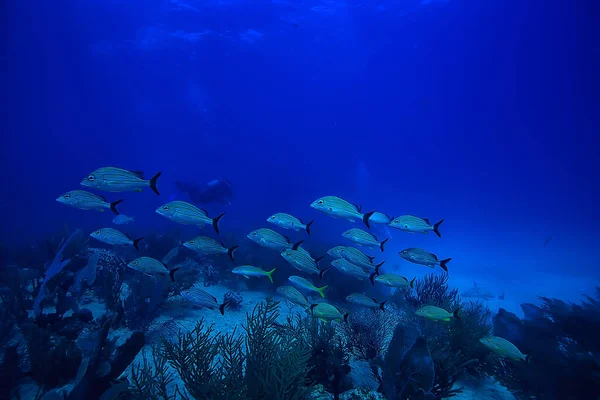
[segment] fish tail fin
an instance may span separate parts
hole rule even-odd
[[[381,242],[380,245],[381,252],[384,252],[384,247],[385,243],[390,239],[388,238],[387,238]]]
[[[385,311],[385,308],[384,307],[388,300],[386,300],[384,301],[379,304],[379,308],[383,311]]]
[[[219,230],[219,224],[218,226],[220,219],[227,213],[223,213],[212,219],[212,225],[218,235],[220,233]]]
[[[386,262],[385,260],[380,263],[376,265],[375,266],[376,271],[380,270],[378,269]]]
[[[310,236],[311,232],[310,230],[311,226],[314,222],[314,220],[313,220],[306,224],[306,225],[305,229],[308,235]]]
[[[158,178],[161,176],[162,172],[159,172],[151,178],[149,182],[149,185],[152,190],[158,195],[160,195],[157,185]]]
[[[175,280],[174,275],[177,270],[179,270],[179,267],[178,267],[176,268],[175,268],[169,271],[169,274],[172,281],[175,282]]]
[[[317,288],[317,290],[321,296],[321,297],[325,298],[324,292],[325,290],[328,286],[327,285],[320,288]]]
[[[409,284],[411,288],[414,288],[414,283],[416,279],[416,277],[414,277],[410,282],[410,284]]]
[[[300,240],[302,241],[297,242],[292,245],[292,250],[297,250],[301,245],[304,241],[305,240]]]
[[[325,257],[323,256],[315,259],[315,263],[318,267],[319,262]]]
[[[457,319],[458,320],[460,320],[459,314],[459,310],[460,311],[462,307],[458,307],[453,313],[453,317]]]
[[[228,304],[230,302],[226,302],[222,304],[219,307],[219,311],[222,316],[224,315],[225,308]]]
[[[123,199],[121,199],[114,202],[110,203],[110,207],[111,211],[112,211],[117,215],[119,215],[119,213],[116,207],[118,205],[122,202],[123,202]]]
[[[136,250],[140,250],[139,246],[139,242],[142,240],[143,240],[144,237],[140,237],[140,238],[133,240],[133,246],[134,246]]]
[[[369,281],[370,280],[373,286],[374,286],[374,278],[378,275],[377,272],[372,273],[369,277]]]
[[[275,268],[271,270],[272,271],[267,272],[267,276],[268,276],[272,284],[273,282],[272,276],[273,272],[277,269]]]
[[[449,258],[440,261],[440,267],[446,272],[448,272],[448,268],[447,268],[446,264],[451,261],[451,258]]]
[[[347,324],[348,322],[348,318],[350,313],[348,312],[349,313],[345,313],[343,316],[343,322]]]
[[[369,218],[376,212],[374,209],[373,211],[363,214],[362,221],[363,219],[363,223],[368,227],[366,228],[370,228]]]
[[[234,258],[234,251],[240,246],[236,245],[228,249],[227,253],[231,261],[235,261]]]
[[[440,238],[441,238],[441,232],[440,234],[439,229],[440,225],[445,221],[442,219],[434,225],[433,230],[436,235]]]
[[[310,307],[311,314],[313,314],[313,309],[319,304],[311,304]]]
[[[328,268],[326,268],[320,271],[319,274],[319,278],[322,279],[323,279],[323,276],[325,272],[329,270],[329,266]]]

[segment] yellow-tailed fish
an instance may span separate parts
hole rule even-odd
[[[284,229],[289,229],[297,231],[301,230],[305,230],[308,235],[311,233],[310,228],[314,221],[314,220],[309,222],[305,224],[298,218],[286,213],[277,213],[270,216],[266,221],[280,227]]]
[[[138,243],[144,238],[142,237],[133,239],[127,235],[119,231],[112,228],[102,228],[97,230],[96,230],[90,234],[91,237],[100,241],[107,244],[115,245],[132,246],[139,251]]]
[[[386,273],[382,274],[379,273],[379,267],[377,267],[374,273],[371,274],[369,278],[373,286],[375,286],[375,282],[382,284],[389,287],[393,287],[397,288],[409,286],[413,289],[416,276],[410,281],[405,277],[390,273]]]
[[[260,228],[249,233],[247,236],[249,239],[263,247],[271,249],[277,250],[281,252],[287,249],[297,250],[299,246],[304,242],[300,241],[296,243],[292,243],[289,238],[274,231],[268,228]]]
[[[277,288],[277,293],[287,300],[302,307],[309,308],[310,304],[305,296],[299,291],[295,288],[291,286],[282,286]]]
[[[140,191],[144,188],[149,187],[158,195],[160,195],[157,186],[157,181],[161,174],[160,171],[150,179],[145,179],[142,171],[130,171],[125,169],[114,167],[104,167],[96,170],[91,173],[80,182],[82,186],[88,187],[110,192]]]
[[[169,270],[167,266],[163,263],[153,258],[149,257],[139,257],[134,260],[130,261],[127,266],[132,269],[143,273],[149,276],[153,276],[157,275],[164,276],[170,276],[171,280],[175,283],[174,274],[179,268],[176,268]]]
[[[366,226],[370,228],[369,218],[376,212],[374,211],[364,214],[363,214],[360,206],[357,205],[335,196],[326,196],[317,199],[310,204],[311,207],[317,210],[334,217],[347,220],[353,222],[358,219],[363,221]]]
[[[502,357],[517,361],[522,360],[528,363],[528,356],[524,355],[514,344],[507,340],[503,338],[496,336],[487,336],[480,339],[480,341],[483,345],[496,354]]]
[[[321,279],[323,274],[327,269],[319,270],[318,263],[323,257],[317,259],[313,259],[307,251],[287,249],[281,253],[281,256],[290,264],[295,268],[301,271],[305,272],[309,274],[318,274]]]
[[[116,207],[119,204],[124,200],[120,199],[111,203],[107,202],[105,198],[83,190],[74,190],[65,193],[56,199],[57,202],[81,209],[86,210],[95,210],[103,212],[105,209],[109,209],[117,215],[120,215]]]
[[[277,269],[273,269],[270,271],[265,271],[260,268],[248,265],[244,265],[234,268],[232,271],[234,274],[241,275],[249,279],[251,277],[258,277],[267,276],[273,284],[272,274]]]
[[[384,249],[384,244],[390,239],[388,238],[380,242],[376,236],[365,231],[357,228],[353,228],[343,233],[342,236],[351,241],[359,245],[368,247],[373,248],[379,248],[383,253]]]
[[[311,282],[301,277],[297,276],[289,276],[288,280],[303,289],[316,292],[320,294],[323,298],[325,297],[324,292],[327,287],[328,286],[325,286],[318,288]]]
[[[441,238],[441,235],[439,231],[439,226],[443,223],[443,219],[436,223],[437,224],[432,225],[428,219],[414,216],[410,215],[403,215],[398,217],[393,218],[389,225],[394,228],[405,231],[415,233],[421,233],[426,234],[430,231],[434,231],[437,236]]]
[[[219,304],[216,298],[206,291],[198,286],[196,285],[180,293],[181,297],[197,306],[204,307],[210,309],[218,309],[222,316],[224,314],[224,310],[228,303]]]
[[[370,275],[362,268],[351,263],[345,259],[341,258],[332,261],[331,265],[344,274],[358,279],[368,279]]]
[[[194,238],[183,243],[183,246],[192,250],[198,253],[208,255],[227,254],[232,261],[234,261],[234,252],[239,246],[235,246],[228,248],[221,242],[206,236],[198,236]]]
[[[438,264],[444,271],[448,272],[447,263],[452,260],[450,258],[439,260],[436,255],[419,248],[408,248],[398,253],[402,258],[408,261],[416,264],[423,265],[433,268]]]
[[[177,223],[188,225],[196,225],[200,227],[208,224],[213,226],[217,234],[219,234],[219,221],[226,214],[223,213],[214,218],[210,218],[206,210],[197,207],[187,202],[181,201],[172,201],[156,209],[156,213]]]
[[[460,319],[458,314],[460,310],[460,307],[453,312],[452,313],[442,308],[434,306],[428,305],[430,306],[424,306],[420,308],[416,311],[416,315],[432,320],[437,321],[444,321],[448,322],[452,318]]]
[[[383,213],[375,211],[369,218],[369,222],[371,223],[388,225],[394,219],[393,217]]]
[[[310,305],[311,312],[313,316],[320,319],[324,321],[340,321],[347,322],[347,320],[349,313],[343,313],[336,307],[332,305],[325,303],[318,303]]]
[[[383,311],[385,311],[384,307],[387,302],[387,300],[380,302],[363,294],[358,293],[354,293],[347,296],[346,299],[349,303],[368,308],[373,309],[380,309]]]

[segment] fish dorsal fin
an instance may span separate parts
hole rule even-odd
[[[98,195],[99,199],[100,197],[105,203],[106,201],[106,200],[104,196]]]
[[[132,170],[128,171],[130,172],[140,179],[144,179],[144,171],[140,170]]]
[[[373,298],[371,298],[375,303],[379,303],[377,299]]]
[[[436,255],[431,253],[430,253],[435,260],[437,261],[438,259]]]
[[[123,233],[127,238],[131,240],[131,236],[129,234],[125,233]]]
[[[291,241],[289,237],[288,236],[282,235],[282,237],[288,242],[286,243],[291,243]]]
[[[430,221],[426,218],[422,218],[424,222],[425,221],[428,225],[431,225]]]
[[[355,206],[359,213],[363,212],[362,211],[362,206],[355,203],[350,203],[353,204]]]
[[[208,213],[206,209],[198,207],[198,209],[205,213],[207,216],[208,214]]]
[[[370,259],[371,263],[373,262],[376,257],[372,256],[368,256],[368,255],[366,256]]]
[[[221,241],[217,240],[218,243],[223,247],[225,247],[224,243]]]

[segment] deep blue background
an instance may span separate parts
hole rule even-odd
[[[1,238],[4,244],[29,244],[68,225],[89,230],[111,225],[112,215],[69,208],[54,201],[63,192],[79,188],[79,180],[97,167],[109,165],[145,170],[147,176],[163,170],[159,183],[162,193],[104,193],[108,199],[126,198],[120,210],[138,221],[124,229],[135,235],[174,226],[153,212],[174,193],[174,180],[205,181],[222,177],[233,181],[236,198],[221,226],[241,239],[251,230],[265,225],[266,216],[279,211],[291,212],[306,220],[317,218],[310,241],[344,242],[339,233],[352,225],[320,215],[307,205],[316,198],[330,193],[393,215],[407,213],[445,220],[442,239],[394,232],[386,256],[400,265],[395,252],[412,244],[451,258],[454,269],[518,280],[535,278],[537,271],[599,278],[598,259],[600,112],[600,43],[593,22],[597,13],[584,2],[548,1],[435,1],[425,7],[418,2],[345,2],[328,13],[311,10],[319,1],[297,5],[252,1],[201,7],[199,12],[172,12],[167,1],[65,1],[3,4],[3,101]],[[173,32],[200,32],[211,31],[194,42],[172,37]],[[249,28],[263,34],[252,44],[240,38]],[[220,207],[208,207],[211,215],[224,211]],[[545,249],[542,244],[550,234],[554,238]]]

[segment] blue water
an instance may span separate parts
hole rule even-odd
[[[394,232],[382,259],[411,275],[430,272],[404,262],[395,254],[404,247],[421,246],[443,257],[452,257],[451,272],[465,281],[495,281],[499,289],[520,283],[533,295],[561,289],[560,295],[577,297],[600,281],[597,266],[600,122],[599,81],[600,50],[591,12],[582,4],[553,1],[362,1],[90,1],[14,2],[3,5],[3,99],[1,242],[6,246],[30,245],[51,233],[79,227],[87,231],[111,224],[114,214],[72,209],[54,201],[62,193],[79,188],[79,180],[98,167],[112,166],[163,174],[159,181],[160,198],[152,193],[104,193],[109,200],[125,199],[120,211],[137,219],[125,229],[133,236],[174,228],[172,223],[153,211],[176,194],[175,181],[202,182],[226,178],[233,183],[235,198],[231,206],[207,205],[210,215],[227,212],[220,229],[242,240],[249,231],[265,225],[265,219],[274,212],[289,212],[305,220],[318,219],[306,244],[340,242],[349,223],[322,216],[308,206],[317,196],[334,195],[391,215],[412,214],[444,221],[441,238]]]

